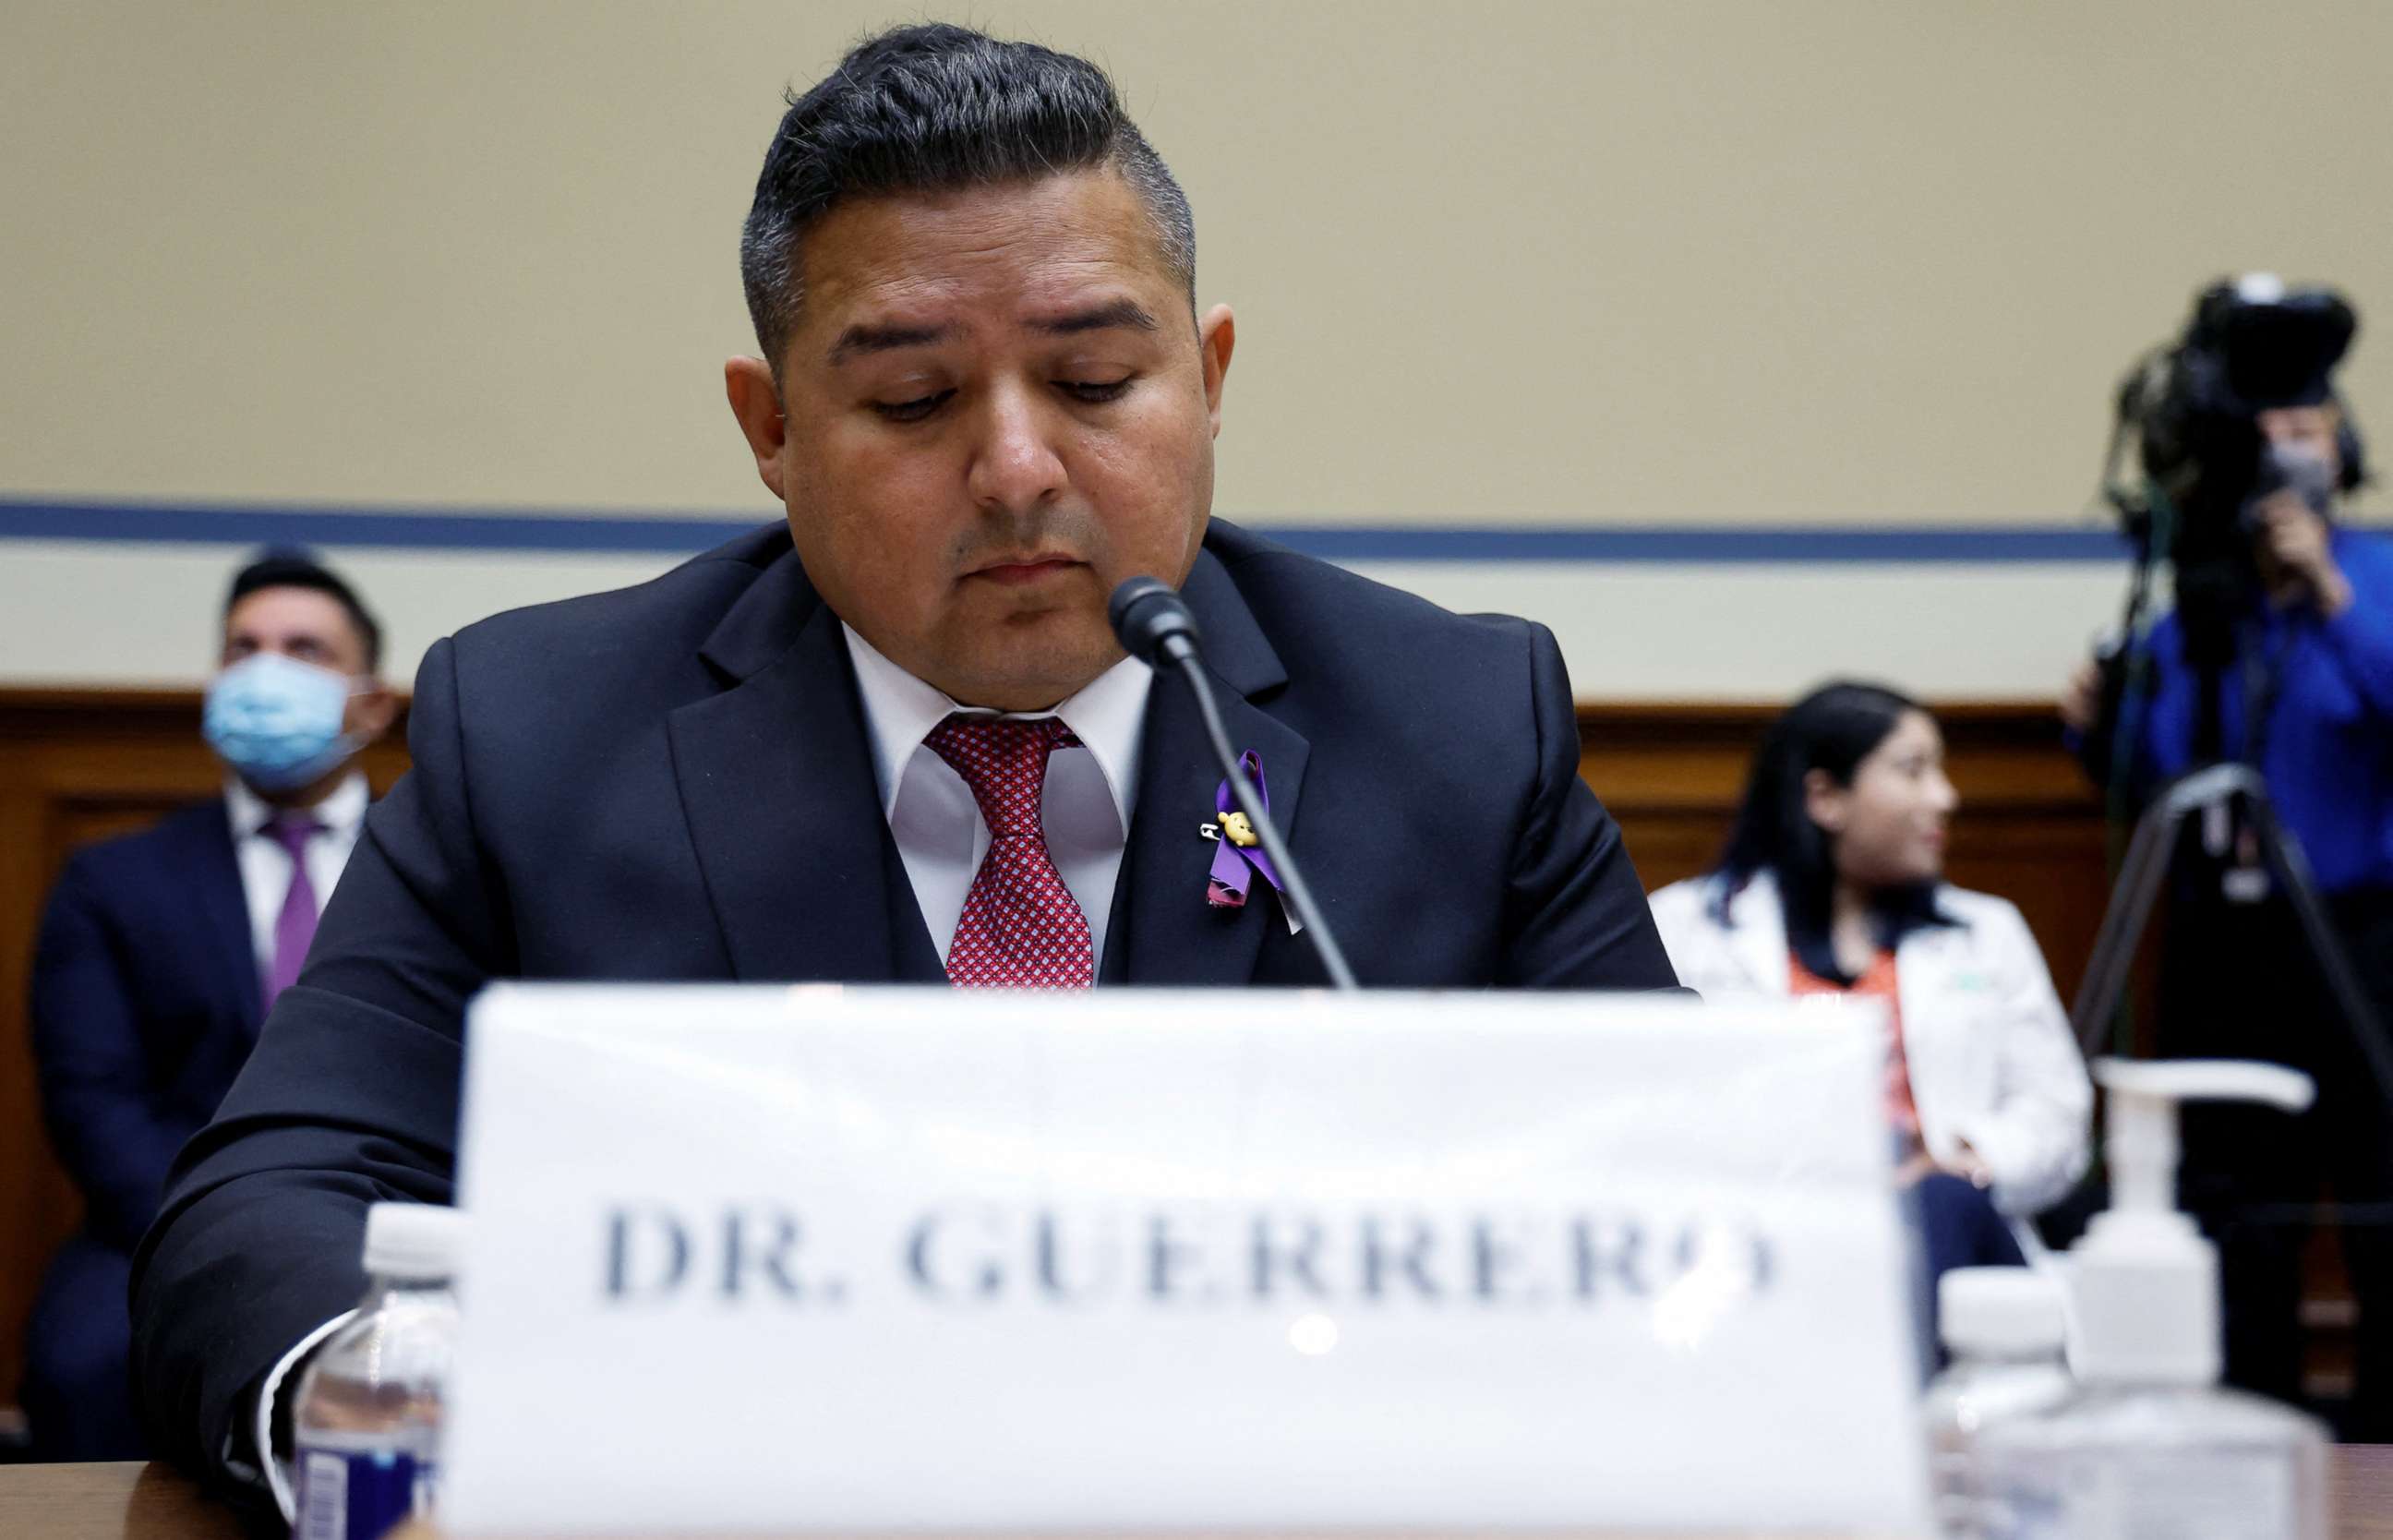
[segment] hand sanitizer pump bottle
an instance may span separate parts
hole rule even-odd
[[[2297,1112],[2308,1106],[2314,1089],[2307,1077],[2281,1066],[2227,1062],[2101,1060],[2095,1076],[2109,1092],[2107,1149],[2113,1200],[2070,1254],[2074,1338],[2070,1357],[2080,1392],[2058,1411],[1990,1428],[1982,1446],[1990,1533],[1997,1535],[2160,1540],[2327,1540],[2326,1431],[2316,1419],[2271,1401],[2220,1387],[2222,1334],[2216,1249],[2175,1206],[2179,1103],[2188,1100],[2244,1101]]]

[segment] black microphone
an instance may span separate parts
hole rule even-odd
[[[1356,991],[1358,985],[1312,895],[1301,871],[1232,747],[1200,659],[1199,633],[1193,616],[1175,589],[1152,577],[1125,580],[1112,594],[1107,609],[1112,629],[1127,653],[1157,668],[1175,664],[1194,693],[1207,734],[1237,803],[1250,823],[1267,857],[1285,883],[1284,895],[1317,953],[1335,988]]]

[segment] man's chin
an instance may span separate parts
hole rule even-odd
[[[1082,689],[1124,656],[1102,620],[1092,626],[1086,617],[1053,615],[1024,618],[1027,623],[1007,624],[967,651],[954,684],[942,686],[958,703],[1011,711],[1047,711]]]

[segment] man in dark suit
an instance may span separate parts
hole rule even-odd
[[[368,790],[352,759],[391,724],[396,702],[377,680],[379,630],[345,582],[309,559],[281,555],[253,563],[236,576],[226,603],[219,673],[210,691],[207,730],[229,772],[223,795],[171,814],[150,830],[88,846],[71,860],[50,897],[33,963],[30,1009],[40,1089],[51,1140],[85,1200],[85,1224],[51,1262],[31,1318],[22,1396],[35,1458],[59,1460],[137,1458],[142,1447],[130,1400],[127,1292],[133,1249],[156,1212],[175,1153],[210,1118],[251,1050],[272,993],[288,985],[364,817]]]
[[[916,27],[870,40],[790,110],[762,175],[742,252],[763,354],[726,366],[732,411],[786,520],[634,589],[497,617],[433,647],[418,676],[411,739],[416,768],[375,812],[309,964],[213,1126],[188,1151],[137,1281],[137,1349],[150,1428],[195,1466],[265,1445],[297,1351],[358,1293],[360,1214],[376,1198],[450,1199],[465,1001],[489,979],[949,981],[1022,985],[1317,985],[1324,972],[1264,879],[1215,883],[1218,770],[1185,690],[1121,655],[1105,617],[1110,589],[1142,573],[1179,584],[1200,626],[1235,746],[1248,753],[1360,977],[1377,986],[1670,987],[1675,981],[1615,826],[1582,784],[1570,687],[1550,634],[1510,618],[1458,618],[1210,518],[1214,437],[1234,333],[1228,309],[1196,310],[1188,206],[1099,72],[1084,61],[948,27]]]

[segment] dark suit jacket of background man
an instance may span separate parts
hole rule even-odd
[[[225,804],[220,799],[177,810],[151,829],[89,846],[71,857],[48,901],[32,969],[30,1008],[46,1123],[54,1147],[85,1200],[85,1221],[49,1266],[31,1320],[24,1395],[38,1451],[86,1447],[52,1441],[115,1419],[130,1429],[131,1409],[124,1375],[130,1332],[124,1299],[133,1250],[158,1210],[176,1153],[212,1116],[253,1048],[264,1011],[246,901]]]
[[[450,1200],[466,1000],[488,979],[941,981],[944,977],[879,803],[866,726],[841,630],[778,527],[740,539],[640,587],[502,615],[433,646],[420,669],[410,723],[413,770],[375,809],[320,926],[305,975],[276,1007],[257,1051],[214,1124],[187,1150],[165,1210],[145,1243],[135,1286],[137,1372],[152,1434],[187,1463],[213,1459],[242,1395],[304,1334],[355,1301],[363,1206],[375,1199]],[[1214,520],[1183,594],[1199,624],[1235,748],[1261,755],[1270,802],[1362,981],[1375,986],[1668,987],[1676,982],[1615,826],[1578,778],[1579,742],[1563,666],[1550,633],[1518,619],[1459,617]],[[1266,888],[1236,910],[1206,903],[1218,769],[1183,683],[1158,678],[1147,710],[1134,815],[1099,969],[1101,983],[1193,985],[1317,985],[1325,975]]]

